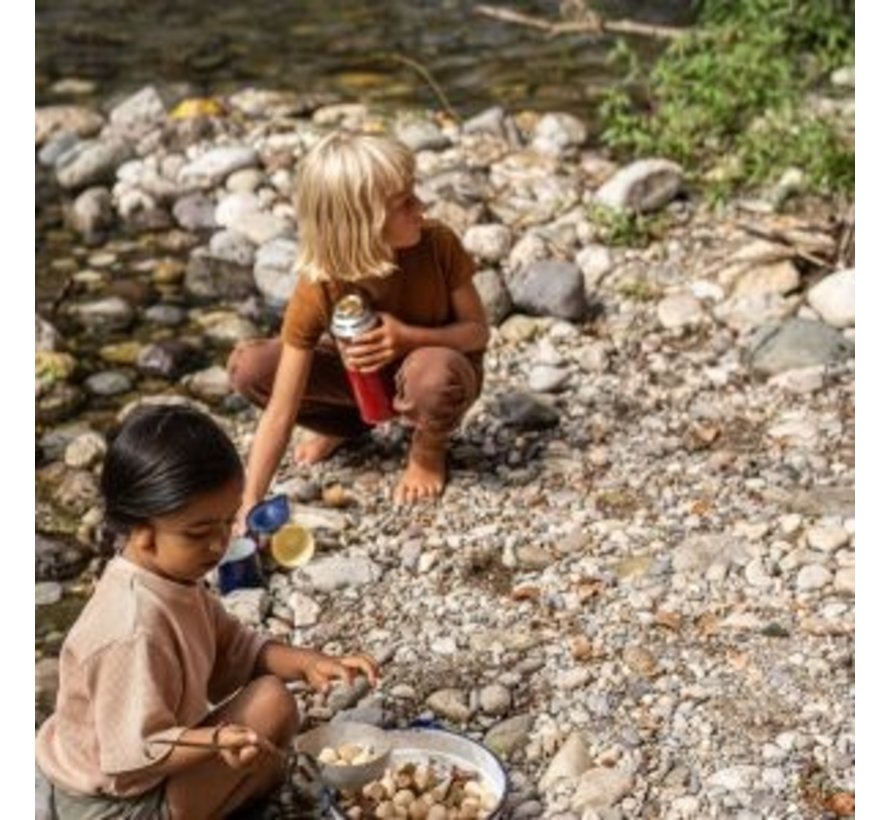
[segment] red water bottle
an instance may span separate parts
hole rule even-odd
[[[347,365],[346,373],[351,385],[362,419],[369,424],[379,424],[396,416],[392,404],[394,390],[392,382],[387,378],[382,370],[363,372],[351,369]],[[361,296],[353,294],[342,298],[335,307],[331,325],[331,333],[339,341],[349,343],[353,341],[359,336],[379,324],[379,317],[363,300]]]

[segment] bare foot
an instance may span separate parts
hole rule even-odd
[[[408,504],[437,497],[443,493],[446,477],[446,452],[447,442],[438,442],[434,444],[420,440],[420,436],[416,433],[408,456],[408,464],[394,491],[394,499],[397,504]]]
[[[293,460],[297,466],[306,466],[318,463],[327,459],[346,441],[346,437],[319,434],[315,433],[306,436],[299,441],[293,452]]]

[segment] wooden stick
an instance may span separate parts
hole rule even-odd
[[[542,30],[550,36],[577,33],[588,33],[599,35],[606,33],[623,33],[672,39],[682,36],[687,30],[680,28],[640,23],[630,20],[604,20],[593,13],[587,20],[562,22],[554,22],[510,9],[481,4],[477,4],[473,9],[477,13],[504,22],[522,25]]]

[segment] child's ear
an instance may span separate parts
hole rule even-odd
[[[131,529],[130,536],[130,542],[137,551],[153,553],[155,550],[155,537],[154,528],[147,524],[137,524]]]

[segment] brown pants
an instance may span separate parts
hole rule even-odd
[[[445,347],[425,347],[414,350],[400,362],[393,363],[385,369],[387,377],[395,379],[394,409],[407,423],[424,432],[445,437],[457,428],[463,416],[481,391],[481,371],[461,352]],[[361,419],[339,352],[332,343],[323,341],[314,352],[311,370],[304,396],[298,411],[297,424],[322,434],[353,437],[371,428]],[[227,366],[232,388],[257,406],[265,407],[270,397],[281,352],[281,340],[256,339],[240,343],[231,353]]]

